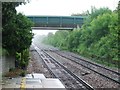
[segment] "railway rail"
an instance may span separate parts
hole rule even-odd
[[[68,59],[84,67],[91,70],[92,71],[93,71],[98,74],[113,81],[116,83],[120,84],[120,73],[107,68],[97,64],[91,62],[80,58],[81,57],[77,57],[72,55],[66,55],[66,54],[62,52],[62,53],[59,51],[51,51],[59,55],[64,58]]]
[[[55,77],[59,78],[64,84],[65,84],[66,88],[78,88],[76,89],[80,88],[79,89],[81,88],[87,90],[85,89],[90,90],[94,90],[92,86],[87,83],[79,77],[66,68],[66,67],[56,60],[54,59],[56,58],[54,58],[45,51],[44,50],[40,51],[41,50],[37,47],[36,46],[36,51],[37,51],[44,62],[47,66],[51,73],[53,73]]]

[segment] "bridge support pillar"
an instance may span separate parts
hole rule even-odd
[[[81,26],[77,25],[77,29],[80,29],[80,27]]]

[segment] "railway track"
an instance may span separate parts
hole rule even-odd
[[[83,90],[81,89],[90,90],[94,90],[92,86],[87,83],[76,75],[66,68],[66,67],[56,60],[50,55],[46,52],[44,51],[39,51],[41,50],[37,47],[36,46],[36,50],[44,62],[47,66],[51,73],[53,73],[53,74],[55,77],[60,79],[64,84],[66,88],[75,88],[80,89]]]
[[[66,55],[66,54],[62,52],[62,53],[58,51],[51,51],[59,55],[64,58],[68,59],[84,67],[92,71],[93,71],[98,74],[102,76],[115,82],[116,83],[120,84],[120,73],[107,68],[97,64],[91,62],[80,58],[81,57],[72,56],[74,55]]]

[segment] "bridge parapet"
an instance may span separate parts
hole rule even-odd
[[[42,28],[46,27],[50,27],[63,28],[61,29],[66,28],[77,28],[78,26],[81,27],[84,22],[84,18],[85,20],[86,16],[27,16],[30,20],[34,22],[35,26],[34,24],[34,27],[40,27],[38,28],[42,27]]]

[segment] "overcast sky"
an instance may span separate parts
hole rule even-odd
[[[50,15],[65,16],[69,16],[74,13],[81,13],[88,10],[90,11],[91,10],[91,6],[95,6],[97,8],[103,7],[107,7],[111,9],[111,10],[115,10],[118,5],[119,0],[31,0],[30,3],[25,4],[27,5],[22,5],[16,8],[18,13],[19,12],[20,12],[26,15]],[[38,32],[37,30],[36,32]]]
[[[90,10],[91,8],[91,6],[95,6],[97,8],[104,7],[108,7],[112,10],[113,10],[117,7],[118,3],[119,0],[31,0],[30,3],[25,4],[27,5],[22,5],[17,8],[16,8],[18,12],[21,12],[26,15],[71,15],[73,13],[82,13],[83,11]]]

